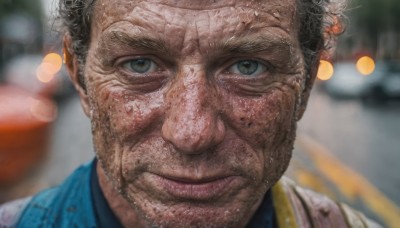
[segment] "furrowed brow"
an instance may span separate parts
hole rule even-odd
[[[126,46],[130,48],[134,48],[147,51],[169,55],[171,54],[164,42],[160,40],[140,35],[133,34],[135,35],[128,34],[120,31],[114,31],[109,33],[104,36],[102,42],[103,46],[118,45]]]

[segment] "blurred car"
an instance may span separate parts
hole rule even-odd
[[[391,99],[400,99],[400,62],[390,61],[392,62],[384,62],[378,63],[376,73],[372,76],[377,77],[370,82],[369,86],[365,90],[361,97],[365,100],[376,100],[383,101]]]
[[[379,101],[383,101],[394,98],[400,98],[400,62],[396,61],[381,61],[376,63],[374,71],[368,75],[363,75],[357,68],[354,62],[337,62],[334,67],[335,71],[331,79],[323,83],[328,94],[337,98],[360,98],[366,101],[372,100]]]

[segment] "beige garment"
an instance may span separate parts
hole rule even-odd
[[[325,196],[310,190],[299,187],[293,181],[286,177],[282,177],[280,181],[273,186],[272,190],[274,206],[276,211],[277,221],[279,227],[284,228],[340,228],[344,227],[365,228],[378,228],[383,226],[381,226],[365,217],[362,213],[357,211],[342,203],[338,203]]]

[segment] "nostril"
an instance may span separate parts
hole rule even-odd
[[[197,154],[202,153],[212,147],[218,144],[223,140],[225,133],[225,127],[223,123],[220,119],[209,114],[203,113],[204,114],[197,117],[199,118],[191,118],[187,119],[181,118],[176,121],[171,121],[176,118],[170,118],[166,119],[163,125],[162,130],[162,136],[166,142],[170,143],[179,151],[186,153],[193,154]]]
[[[187,134],[183,134],[178,130],[175,131],[167,130],[163,132],[163,139],[167,142],[173,145],[175,149],[179,152],[183,152],[189,154],[196,154],[201,153],[203,149],[201,145],[205,145],[206,143],[205,142],[201,142],[202,140],[201,138],[193,136],[191,136]]]

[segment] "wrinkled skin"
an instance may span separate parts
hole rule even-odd
[[[97,155],[101,165],[98,169],[102,188],[113,210],[126,226],[197,227],[243,227],[251,218],[267,190],[281,177],[289,162],[295,136],[296,121],[303,113],[305,80],[304,63],[297,37],[297,27],[294,0],[237,1],[231,0],[213,1],[171,0],[132,1],[122,0],[97,0],[91,34],[91,39],[85,70],[86,91],[79,87],[76,61],[69,68],[73,81],[80,92],[83,108],[92,121],[93,139]],[[246,60],[259,61],[261,70],[255,75],[247,75],[237,71],[238,62]],[[152,69],[143,73],[134,70],[129,63],[138,58],[145,58],[154,62]]]

